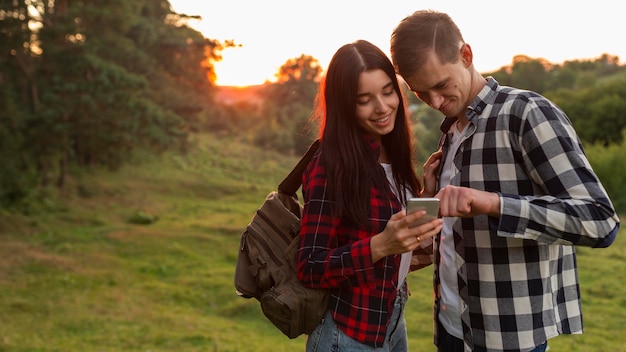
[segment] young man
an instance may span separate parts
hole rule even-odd
[[[485,78],[474,69],[472,49],[463,39],[459,29],[447,14],[431,11],[418,11],[401,21],[391,36],[391,56],[396,70],[420,99],[446,116],[441,127],[443,133],[441,149],[434,155],[441,158],[438,193],[444,224],[435,244],[435,343],[440,351],[546,351],[547,340],[560,334],[582,333],[581,305],[574,246],[606,247],[613,243],[619,228],[619,219],[609,198],[586,158],[576,133],[565,113],[547,99],[533,92],[501,86],[491,77]]]

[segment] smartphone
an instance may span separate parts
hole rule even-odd
[[[426,210],[426,214],[408,227],[414,227],[433,220],[437,218],[439,213],[439,198],[410,198],[407,202],[407,207],[406,211],[407,215],[419,210]]]

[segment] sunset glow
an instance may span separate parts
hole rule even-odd
[[[245,47],[233,48],[225,49],[223,53],[223,60],[214,64],[217,76],[216,85],[229,86],[244,86],[262,84],[266,81],[276,81],[273,73],[277,72],[282,63],[278,64],[272,69],[272,62],[250,60],[255,54]],[[269,66],[270,70],[267,69]]]
[[[191,15],[201,15],[203,20],[189,22],[190,26],[201,32],[205,37],[222,41],[233,40],[242,47],[224,49],[223,60],[215,65],[218,84],[240,86],[261,84],[267,80],[273,81],[278,68],[288,60],[304,54],[312,56],[325,68],[334,52],[343,44],[359,39],[365,39],[377,45],[388,54],[390,33],[400,20],[417,9],[433,9],[449,13],[461,29],[465,40],[473,49],[475,66],[481,72],[491,72],[510,64],[515,55],[524,55],[534,58],[543,58],[555,64],[568,60],[592,60],[606,54],[619,56],[621,64],[626,58],[626,45],[617,38],[626,32],[622,11],[617,8],[618,3],[608,0],[597,0],[593,2],[562,2],[539,0],[528,0],[520,7],[498,0],[486,0],[478,4],[463,0],[423,0],[417,1],[393,0],[383,3],[367,3],[357,0],[319,0],[302,4],[284,0],[246,1],[223,1],[169,0],[175,11]]]

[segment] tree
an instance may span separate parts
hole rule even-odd
[[[57,166],[58,179],[57,184],[61,186],[65,177],[66,164],[72,162],[82,165],[104,165],[115,168],[128,160],[132,152],[139,147],[163,149],[180,143],[183,135],[171,126],[182,125],[181,119],[170,112],[158,108],[158,104],[150,99],[149,88],[150,76],[136,68],[150,66],[152,59],[137,49],[130,33],[135,27],[137,11],[144,9],[136,3],[117,0],[113,1],[74,2],[56,1],[54,10],[42,13],[44,25],[38,34],[41,41],[42,57],[40,71],[42,86],[46,88],[41,100],[48,107],[37,115],[37,128],[33,130],[31,143],[38,151],[44,175]]]
[[[153,152],[185,147],[190,124],[206,107],[212,93],[214,78],[213,64],[220,59],[221,49],[234,43],[210,40],[185,25],[186,15],[174,14],[167,0],[94,0],[89,2],[66,0],[5,0],[0,3],[0,49],[4,55],[0,55],[0,102],[6,102],[0,116],[0,152],[3,171],[0,175],[0,207],[3,199],[14,199],[37,183],[27,185],[8,182],[16,175],[34,175],[20,180],[31,180],[45,186],[53,182],[62,187],[70,164],[81,166],[103,165],[115,168],[129,160],[135,151],[143,149]]]
[[[506,66],[497,71],[485,74],[495,78],[500,84],[529,89],[541,93],[548,91],[553,91],[564,88],[569,89],[583,89],[594,85],[598,78],[616,74],[625,69],[619,65],[619,57],[604,54],[593,60],[573,60],[558,64],[549,63],[544,59],[536,59],[521,55],[515,56],[511,66]]]
[[[602,84],[597,83],[590,88],[575,90],[562,90],[551,92],[547,95],[568,114],[581,139],[587,142],[607,146],[614,143],[621,143],[623,136],[622,132],[626,127],[626,92],[626,79],[615,79]]]
[[[521,88],[531,90],[537,92],[543,92],[545,89],[545,85],[548,77],[547,72],[550,68],[550,63],[543,59],[532,59],[526,56],[519,55],[514,58],[511,73],[511,85]]]
[[[626,192],[624,192],[624,186],[626,183],[626,173],[622,172],[621,166],[626,165],[626,153],[623,152],[626,147],[626,136],[622,136],[620,143],[614,143],[607,146],[600,143],[587,143],[585,146],[585,151],[594,170],[598,176],[610,197],[618,213],[623,215],[626,210]]]
[[[313,102],[317,91],[317,87],[323,71],[316,58],[304,54],[299,57],[287,60],[279,69],[275,76],[277,77],[277,82],[270,85],[266,91],[266,97],[278,104],[287,106],[291,104],[302,104],[307,105]]]
[[[34,163],[36,156],[32,151],[25,147],[27,138],[25,135],[29,127],[28,123],[38,106],[38,90],[36,70],[38,62],[38,44],[32,24],[35,20],[31,16],[26,2],[1,0],[0,5],[0,107],[0,183],[0,208],[4,208],[27,196],[37,181]]]
[[[287,60],[279,69],[276,75],[278,82],[268,84],[263,92],[265,101],[261,115],[263,119],[258,129],[255,144],[266,147],[272,147],[287,153],[293,153],[300,154],[304,152],[312,140],[312,132],[307,128],[322,72],[322,68],[314,57],[303,54],[299,57]]]

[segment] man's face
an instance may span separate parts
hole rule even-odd
[[[469,66],[460,59],[455,63],[441,64],[435,53],[429,52],[427,62],[417,73],[410,77],[405,77],[405,80],[411,89],[417,96],[421,100],[433,108],[439,110],[446,116],[459,116],[464,115],[467,107],[471,101],[469,97],[471,89],[471,77]]]

